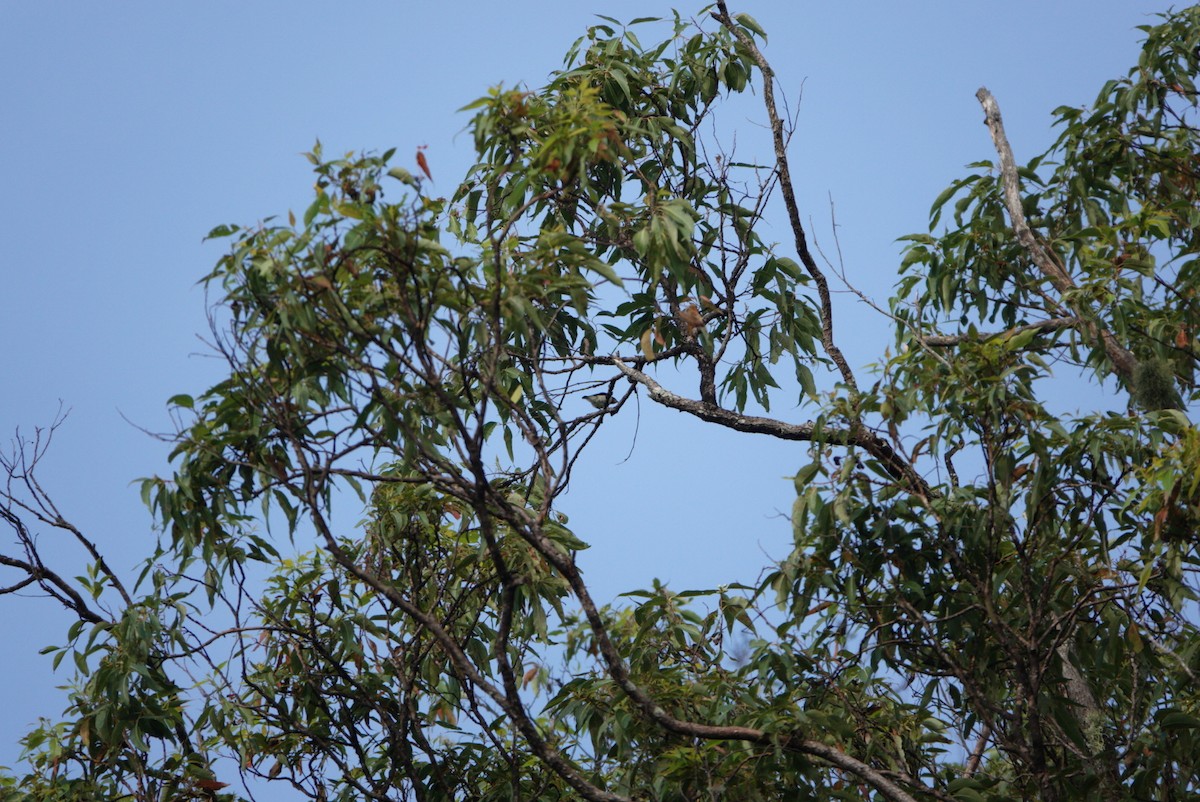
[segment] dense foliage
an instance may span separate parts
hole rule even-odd
[[[249,788],[310,800],[591,799],[1184,799],[1200,793],[1200,646],[1197,611],[1200,433],[1191,423],[1200,327],[1200,153],[1196,117],[1200,8],[1169,14],[1146,32],[1144,55],[1129,75],[1105,85],[1091,108],[1059,108],[1055,147],[1021,167],[1014,162],[995,100],[979,91],[997,154],[935,200],[929,233],[910,236],[889,310],[896,341],[879,345],[878,370],[864,380],[838,349],[826,269],[812,256],[791,186],[787,140],[758,23],[717,3],[703,27],[677,17],[661,44],[638,40],[663,22],[597,24],[569,50],[565,68],[539,90],[497,88],[469,106],[478,161],[450,199],[430,195],[427,179],[392,164],[392,152],[330,159],[315,147],[316,196],[301,218],[214,230],[232,244],[211,275],[213,333],[229,377],[201,395],[172,398],[181,418],[170,476],[143,484],[162,538],[130,589],[31,478],[40,447],[9,463],[3,514],[26,551],[2,562],[79,614],[56,658],[78,668],[67,717],[28,736],[29,773],[0,780],[2,800],[238,800]],[[556,507],[578,459],[637,395],[715,426],[797,442],[792,551],[751,585],[688,593],[655,585],[616,609],[596,605],[574,556],[587,546]],[[723,101],[752,87],[763,100],[774,152],[759,166],[736,161],[703,137]],[[64,527],[93,551],[95,571],[76,581],[54,574],[37,553],[38,526]],[[773,249],[758,232],[767,209],[784,217],[793,241]],[[1090,391],[1080,415],[1052,403],[1063,377]],[[770,401],[794,391],[802,422],[770,417]],[[315,542],[302,557],[283,559],[279,536]],[[331,517],[334,505],[367,509],[357,528]]]

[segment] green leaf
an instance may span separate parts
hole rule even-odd
[[[235,225],[219,225],[210,230],[205,237],[205,241],[213,239],[222,238],[231,236],[241,230],[239,226]]]
[[[623,287],[623,283],[620,277],[610,265],[600,260],[588,260],[585,266],[588,270],[599,274],[605,279],[618,287]]]
[[[1006,345],[1009,350],[1014,351],[1019,351],[1029,346],[1030,344],[1040,333],[1038,329],[1032,328],[1013,334],[1006,338]]]
[[[1158,719],[1158,725],[1164,730],[1196,729],[1200,729],[1200,718],[1178,710],[1174,710],[1161,715]]]
[[[734,19],[737,23],[765,41],[767,40],[767,36],[765,32],[755,19],[748,14],[744,13],[738,13],[734,15]]]

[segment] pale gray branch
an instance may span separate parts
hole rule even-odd
[[[1128,350],[1118,343],[1113,335],[1095,322],[1081,303],[1070,296],[1077,287],[1056,255],[1038,239],[1028,225],[1023,211],[1018,170],[1004,129],[1000,111],[996,100],[986,88],[982,87],[975,93],[985,112],[985,121],[999,157],[1004,203],[1009,215],[1015,236],[1037,266],[1063,297],[1061,301],[1087,322],[1083,331],[1093,340],[1098,339],[1117,373],[1128,386],[1132,386],[1138,360]]]

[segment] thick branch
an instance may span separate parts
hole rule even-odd
[[[991,727],[985,724],[964,766],[963,774],[967,777],[973,777],[979,768],[983,754],[991,737],[992,733]]]
[[[1112,765],[1106,762],[1103,756],[1104,748],[1103,726],[1106,717],[1082,672],[1074,664],[1071,657],[1071,642],[1060,644],[1056,651],[1061,660],[1061,666],[1067,696],[1077,708],[1081,726],[1089,752],[1084,756],[1088,767],[1100,782],[1104,800],[1114,800],[1119,798],[1118,790],[1120,781]],[[1070,641],[1075,640],[1072,634]]]
[[[1029,254],[1034,263],[1063,296],[1063,302],[1074,312],[1086,321],[1085,333],[1094,340],[1098,338],[1115,371],[1131,387],[1138,362],[1133,354],[1119,344],[1113,335],[1098,324],[1090,321],[1091,317],[1071,295],[1076,286],[1056,255],[1043,245],[1031,230],[1024,215],[1018,173],[1013,154],[1005,133],[999,108],[995,99],[987,89],[982,87],[975,93],[985,112],[985,120],[999,157],[1004,200],[1017,240]]]

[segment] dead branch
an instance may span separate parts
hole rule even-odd
[[[1017,239],[1036,265],[1063,297],[1062,302],[1084,321],[1084,333],[1091,339],[1099,341],[1117,373],[1128,386],[1132,387],[1138,362],[1134,355],[1118,343],[1113,335],[1095,322],[1090,310],[1072,296],[1077,287],[1057,256],[1040,241],[1029,227],[1023,212],[1019,177],[1013,154],[1005,133],[999,107],[994,97],[986,88],[982,87],[975,93],[985,112],[985,120],[999,157],[1004,203]]]

